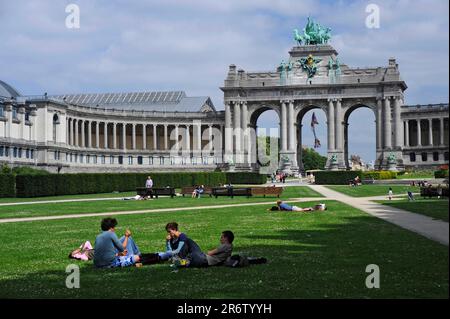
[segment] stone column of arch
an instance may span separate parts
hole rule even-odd
[[[145,123],[140,125],[142,125],[142,149],[145,150],[147,149],[147,145],[146,140],[147,140],[146,135],[147,135],[146,130],[146,125]]]
[[[233,133],[232,129],[231,108],[231,102],[227,102],[226,104],[225,102],[225,156],[231,156],[233,152]],[[223,159],[226,161],[229,159]]]
[[[383,148],[383,115],[382,117],[383,100],[380,98],[378,98],[377,101],[376,122],[376,147],[378,151],[381,151]]]
[[[335,116],[335,149],[341,152],[343,152],[344,143],[343,138],[343,126],[342,109],[342,105],[341,103],[342,99],[336,99]]]
[[[287,150],[287,122],[286,101],[281,101],[281,119],[280,128],[281,146],[281,152],[286,152]]]
[[[241,144],[242,162],[246,162],[246,152],[248,155],[249,149],[249,145],[247,145],[248,141],[248,109],[247,102],[242,100],[241,105]]]
[[[294,152],[295,152],[296,136],[295,131],[294,133],[295,125],[294,104],[294,100],[290,100],[289,102],[288,100],[288,147],[289,151]]]
[[[241,148],[240,127],[240,102],[235,100],[234,105],[234,110],[233,114],[234,120],[234,133],[235,149],[236,163],[240,163]]]
[[[444,141],[445,132],[444,134],[444,118],[442,118],[444,117],[440,118],[440,146],[444,146],[445,142]]]
[[[384,125],[385,123],[384,132],[385,137],[384,142],[384,148],[389,150],[392,149],[392,134],[391,113],[390,97],[385,97],[384,100],[384,110],[383,108],[384,114]]]
[[[401,96],[397,96],[393,98],[394,106],[393,105],[394,109],[395,137],[395,148],[399,150],[402,146],[403,142],[403,130],[401,118]]]
[[[327,120],[328,142],[327,140],[328,148],[328,152],[333,152],[335,148],[335,116],[334,118],[335,112],[334,107],[334,103],[332,99],[328,99],[328,112],[327,116],[328,116]]]

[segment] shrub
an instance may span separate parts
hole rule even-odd
[[[266,177],[257,173],[248,173],[198,172],[181,172],[179,173],[126,173],[96,174],[84,173],[76,174],[16,175],[16,189],[17,197],[29,197],[63,195],[88,194],[93,193],[106,193],[116,191],[133,191],[138,187],[144,187],[147,176],[151,175],[156,188],[169,186],[177,188],[202,184],[206,186],[216,186],[229,182],[233,184],[260,184],[266,182]]]
[[[315,179],[315,184],[322,185],[344,185],[348,184],[350,180],[353,180],[358,175],[361,179],[362,173],[361,171],[319,171],[314,173]]]
[[[368,179],[372,178],[376,180],[396,179],[397,177],[397,172],[389,171],[368,171],[362,173],[362,179]]]
[[[48,175],[51,173],[49,172],[41,169],[37,169],[27,166],[21,166],[19,167],[14,167],[12,170],[12,174],[17,175]]]
[[[0,197],[15,197],[15,179],[14,175],[10,174],[0,174]]]
[[[255,173],[249,172],[229,172],[227,173],[226,174],[226,181],[227,183],[236,184],[265,184],[267,181],[267,176],[264,174]]]
[[[435,179],[436,178],[448,178],[449,176],[449,171],[448,169],[446,170],[439,170],[434,172]]]

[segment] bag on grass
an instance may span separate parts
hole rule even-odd
[[[239,255],[233,255],[229,257],[228,257],[224,264],[226,266],[235,268],[238,267],[244,267],[249,266],[249,262],[247,257]]]

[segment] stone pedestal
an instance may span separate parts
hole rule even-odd
[[[332,171],[341,170],[346,170],[346,167],[344,157],[344,152],[342,151],[331,151],[333,152],[328,152],[327,158],[327,162],[325,166],[326,171],[327,170],[334,170]],[[332,158],[335,157],[335,159]]]

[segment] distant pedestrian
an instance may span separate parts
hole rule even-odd
[[[392,187],[389,187],[388,196],[389,200],[392,200],[393,194],[393,192]]]
[[[414,197],[412,192],[410,191],[407,192],[408,196],[408,201],[414,201]]]
[[[152,191],[153,185],[153,181],[149,175],[146,181],[145,188],[146,186],[146,193],[145,195],[146,197],[150,196],[153,200],[153,189]]]

